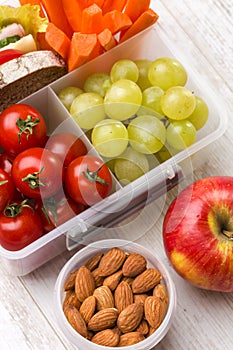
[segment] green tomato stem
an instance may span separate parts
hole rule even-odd
[[[98,176],[98,172],[100,171],[103,166],[103,165],[95,171],[94,172],[90,171],[88,167],[87,166],[87,170],[82,172],[83,176],[86,178],[91,182],[98,182],[104,185],[105,186],[109,186],[107,182],[102,178]]]

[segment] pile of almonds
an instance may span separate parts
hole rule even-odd
[[[105,253],[97,253],[88,260],[86,264],[80,267],[69,275],[64,285],[65,297],[63,304],[63,309],[67,319],[73,328],[84,337],[97,344],[104,346],[121,347],[135,344],[149,336],[157,329],[164,319],[168,305],[168,296],[165,286],[161,283],[162,277],[161,273],[155,268],[147,267],[147,262],[144,256],[137,253],[129,253],[118,247],[114,247]]]

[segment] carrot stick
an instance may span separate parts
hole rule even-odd
[[[61,0],[63,8],[64,11],[69,23],[73,30],[73,31],[78,32],[81,30],[81,24],[82,12],[83,8],[79,1],[75,0]]]
[[[102,11],[100,7],[95,4],[94,4],[90,6],[84,9],[83,8],[82,14],[81,29],[81,33],[92,34],[92,33],[96,33],[97,34],[101,32],[103,28],[103,20]]]
[[[143,12],[144,12],[148,10],[150,5],[150,0],[142,0],[138,1],[132,0],[127,0],[124,12],[129,16],[133,23]]]
[[[75,69],[85,63],[89,60],[94,58],[98,55],[100,54],[100,45],[97,39],[97,35],[95,34],[85,34],[78,32],[74,32],[73,36],[72,36],[69,54],[68,59],[68,70],[69,72]]]
[[[56,0],[56,2],[53,1],[55,0],[41,0],[41,2],[45,10],[48,17],[49,21],[53,23],[60,29],[69,37],[71,38],[73,31],[66,17],[62,4],[62,0]]]
[[[121,12],[117,10],[113,10],[111,11],[106,13],[103,17],[104,28],[108,28],[111,32],[113,35],[119,32],[120,31],[130,27],[132,25],[132,21],[130,19],[126,14]]]
[[[102,7],[103,14],[104,14],[113,10],[117,10],[122,12],[125,6],[127,0],[104,0]],[[139,1],[141,0],[137,0]]]
[[[128,30],[126,30],[120,38],[119,42],[121,43],[125,41],[131,37],[137,34],[143,30],[154,24],[158,19],[158,14],[151,9],[148,9],[148,10],[142,13],[140,17],[131,25]]]
[[[45,38],[46,32],[38,32],[36,37],[38,44],[38,49],[41,50],[52,50],[54,49],[50,46]]]
[[[29,4],[32,5],[38,5],[40,8],[40,15],[41,17],[45,17],[45,14],[41,5],[41,1],[39,0],[19,0],[19,2],[21,6]]]
[[[82,9],[86,8],[94,4],[94,3],[101,8],[102,8],[104,1],[105,0],[78,0],[79,3]]]
[[[107,28],[105,28],[102,32],[98,34],[98,40],[100,44],[106,52],[107,51],[111,49],[117,45],[117,41],[116,40],[109,29]]]
[[[49,23],[46,30],[45,38],[48,44],[52,49],[61,55],[65,61],[68,57],[69,50],[71,41],[63,31],[62,31],[51,22],[49,22]]]

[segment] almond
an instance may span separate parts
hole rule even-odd
[[[120,340],[118,346],[119,347],[129,346],[137,343],[145,339],[144,335],[138,332],[130,332],[125,334],[124,334],[120,336]]]
[[[127,333],[135,330],[139,325],[142,319],[143,315],[143,305],[139,303],[133,303],[127,307],[122,311],[121,312],[118,317],[117,324],[118,328],[120,329],[122,333]]]
[[[134,298],[134,303],[142,303],[144,306],[144,303],[146,299],[148,296],[147,294],[133,294]]]
[[[109,287],[105,286],[99,286],[101,287],[96,288],[93,294],[93,295],[96,299],[97,306],[97,310],[102,310],[108,308],[113,308],[114,306],[114,300],[113,295]]]
[[[130,286],[127,282],[123,281],[117,286],[117,287],[114,294],[115,306],[118,310],[120,312],[128,306],[132,304],[133,304],[133,294]]]
[[[86,338],[87,336],[87,328],[85,322],[82,317],[79,311],[73,306],[66,306],[64,310],[64,312],[66,316],[68,321],[73,328],[81,335]]]
[[[75,306],[79,311],[80,305],[81,307],[81,303],[78,299],[76,295],[75,291],[71,290],[68,290],[66,293],[65,298],[63,302],[63,310],[66,306],[70,305],[71,306]]]
[[[92,271],[97,268],[100,261],[103,255],[104,254],[100,252],[98,253],[97,253],[89,259],[85,265],[90,271]]]
[[[148,322],[144,319],[142,319],[141,323],[139,325],[136,330],[138,332],[144,335],[147,335],[149,331],[149,326]]]
[[[96,268],[96,269],[92,271],[93,279],[94,277],[95,286],[98,287],[102,285],[104,280],[104,277],[99,275],[100,270],[98,269],[100,268]]]
[[[148,297],[145,301],[144,307],[144,311],[145,317],[149,324],[152,328],[156,329],[159,327],[163,320],[165,315],[165,312],[163,303],[159,297],[153,296],[148,296]]]
[[[100,276],[104,276],[105,277],[110,275],[114,273],[120,269],[123,264],[125,260],[127,255],[124,251],[117,247],[114,247],[106,252],[100,261],[99,266],[100,272]]]
[[[78,269],[76,270],[71,273],[70,274],[67,278],[64,284],[64,291],[67,291],[75,288],[75,280]]]
[[[85,322],[86,323],[88,323],[92,316],[94,315],[96,307],[96,299],[93,295],[88,297],[83,301],[83,302],[80,307],[79,311],[81,315]]]
[[[138,275],[143,272],[146,268],[147,266],[147,262],[145,258],[141,255],[137,253],[133,253],[131,254],[130,254],[124,263],[122,269],[123,275],[127,277],[134,277]]]
[[[133,293],[145,293],[152,289],[153,288],[159,283],[160,283],[162,277],[159,271],[153,268],[149,268],[147,269],[137,276],[135,278],[132,284],[132,289]]]
[[[103,285],[104,285],[108,286],[113,292],[115,290],[121,279],[123,274],[122,275],[122,270],[120,270],[116,272],[109,276],[105,278],[104,277]]]
[[[91,341],[97,344],[104,346],[115,347],[118,345],[120,338],[119,334],[114,330],[112,329],[106,329],[95,334],[92,339]]]
[[[113,308],[108,308],[99,311],[93,315],[93,316],[88,323],[88,329],[93,331],[95,332],[114,327],[119,314],[117,309]]]
[[[76,275],[75,282],[75,292],[78,299],[82,302],[88,297],[93,294],[95,288],[95,284],[93,276],[89,269],[85,266],[81,266],[78,271]]]
[[[153,291],[153,295],[158,297],[160,298],[163,303],[164,301],[165,308],[167,309],[168,304],[169,300],[167,292],[165,285],[160,283],[159,285],[158,283],[158,285],[154,287]]]

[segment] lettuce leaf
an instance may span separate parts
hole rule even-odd
[[[25,34],[32,34],[35,40],[37,39],[37,32],[45,32],[48,24],[48,19],[40,17],[40,7],[37,5],[32,5],[28,4],[23,6],[15,7],[15,8],[7,6],[0,6],[0,28],[12,23],[18,23],[22,25],[25,31]]]

